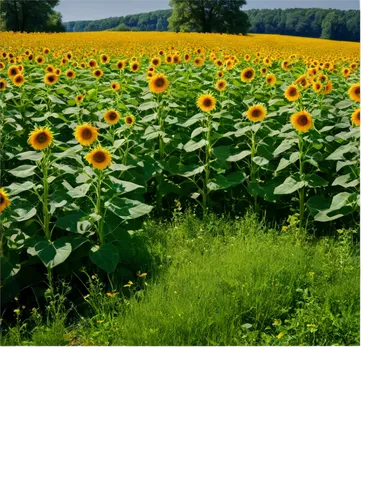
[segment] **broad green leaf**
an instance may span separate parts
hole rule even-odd
[[[228,162],[235,162],[239,161],[248,156],[251,155],[251,151],[249,150],[244,150],[238,153],[230,156],[227,159]]]
[[[33,175],[35,173],[36,165],[22,165],[20,166],[10,170],[9,171],[13,176],[22,178],[26,178]]]
[[[207,140],[203,139],[198,142],[193,141],[191,140],[183,146],[186,152],[192,152],[202,148],[203,147],[207,144]]]
[[[287,177],[281,185],[277,186],[274,191],[274,194],[283,195],[290,194],[298,190],[307,185],[307,182],[302,180],[298,181],[292,177]]]
[[[90,250],[89,254],[91,261],[95,264],[101,269],[108,273],[114,272],[116,268],[119,261],[119,254],[118,249],[114,245],[109,243],[110,244],[104,244],[101,246],[93,246]]]
[[[11,196],[15,196],[22,192],[31,190],[34,186],[34,183],[30,181],[27,181],[23,183],[13,183],[5,188],[6,192]]]
[[[46,267],[51,269],[55,267],[63,262],[68,258],[72,251],[72,247],[69,237],[64,237],[60,238],[54,242],[48,241],[45,237],[40,238],[33,248],[28,248],[28,253],[35,254],[39,257]]]
[[[18,154],[17,157],[21,160],[27,160],[36,161],[34,162],[40,161],[43,157],[43,153],[41,152],[36,151],[32,150],[33,151],[28,151]]]
[[[56,226],[61,228],[75,233],[84,234],[91,227],[91,223],[87,219],[87,214],[80,210],[75,211],[71,211],[66,215],[56,220]],[[81,220],[85,218],[87,220]]]

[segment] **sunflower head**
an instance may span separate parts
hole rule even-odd
[[[77,126],[74,133],[75,137],[79,143],[85,146],[89,146],[95,142],[98,136],[98,129],[88,124],[82,124],[84,125]]]
[[[295,101],[299,99],[299,91],[297,86],[295,85],[290,85],[285,91],[284,95],[288,101]]]
[[[133,115],[129,115],[125,117],[125,122],[128,126],[132,126],[134,124],[135,120],[135,119]]]
[[[215,86],[216,89],[220,91],[224,91],[226,87],[227,83],[226,80],[222,79],[218,80]]]
[[[0,79],[0,91],[5,91],[7,82],[6,81],[5,79],[1,78]]]
[[[101,170],[105,169],[111,162],[111,154],[105,149],[101,148],[97,148],[90,152],[86,157],[87,161],[95,168]]]
[[[133,72],[137,72],[139,70],[140,66],[140,64],[136,61],[135,61],[130,64],[130,70]]]
[[[5,191],[4,190],[0,188],[0,213],[2,213],[5,209],[5,208],[11,204],[11,202],[8,197]]]
[[[100,57],[100,59],[102,64],[105,64],[109,63],[110,59],[110,57],[106,54],[102,54]]]
[[[266,77],[266,83],[269,85],[274,85],[276,82],[276,78],[274,74],[268,74]]]
[[[70,69],[68,70],[67,70],[65,74],[68,79],[74,79],[76,76],[76,74],[74,70]]]
[[[160,66],[161,62],[161,59],[158,57],[154,57],[150,60],[150,64],[155,67],[156,67]]]
[[[92,74],[93,74],[94,77],[98,79],[102,77],[103,75],[103,71],[99,69],[95,69]]]
[[[48,126],[43,128],[38,128],[29,134],[28,143],[36,150],[41,150],[45,149],[52,143],[53,139],[53,134]]]
[[[255,122],[263,121],[265,119],[267,112],[264,106],[260,105],[255,105],[251,107],[250,107],[247,112],[247,117],[250,121]]]
[[[165,91],[167,89],[168,85],[168,81],[164,75],[162,74],[156,74],[151,77],[149,81],[149,87],[151,91],[152,92],[157,93],[161,93]]]
[[[360,83],[355,83],[357,84],[352,85],[348,91],[348,93],[350,97],[350,99],[356,102],[360,102]]]
[[[120,120],[121,116],[119,112],[113,109],[109,109],[104,115],[104,118],[105,122],[112,125],[117,123]]]
[[[76,100],[77,104],[79,104],[84,100],[84,96],[81,94],[77,95],[75,98],[75,102]]]
[[[45,59],[44,58],[43,56],[37,56],[35,59],[36,63],[39,64],[43,64]]]
[[[313,127],[313,121],[311,115],[306,111],[304,110],[299,112],[295,113],[291,116],[291,122],[294,128],[299,132],[305,133]]]
[[[14,85],[19,86],[23,85],[25,81],[23,74],[19,73],[12,79]]]
[[[110,86],[111,86],[112,90],[116,91],[120,90],[121,87],[119,83],[117,82],[112,82]]]
[[[194,65],[198,67],[202,66],[204,63],[204,59],[200,57],[196,57],[194,60]]]
[[[89,67],[91,68],[95,68],[97,65],[97,63],[95,59],[90,59],[88,63]]]
[[[322,84],[320,82],[316,82],[313,84],[313,88],[314,92],[319,93],[322,89]]]
[[[197,106],[204,112],[209,112],[213,110],[215,108],[216,104],[216,100],[212,95],[208,94],[205,94],[200,96],[197,100]]]
[[[9,67],[7,72],[9,77],[12,78],[16,76],[19,72],[19,70],[17,66],[12,65],[12,66]]]
[[[52,85],[56,83],[58,80],[58,75],[55,73],[47,73],[44,77],[44,83],[48,85]]]
[[[351,73],[350,69],[347,67],[343,67],[345,68],[342,68],[341,72],[343,77],[345,78],[349,77]]]
[[[255,76],[255,70],[252,68],[245,68],[241,73],[241,80],[244,82],[250,82]]]
[[[121,60],[119,61],[118,61],[116,65],[117,69],[121,71],[122,70],[124,69],[125,65],[123,61]]]
[[[358,108],[352,113],[351,118],[351,120],[354,126],[360,126],[360,108]]]
[[[332,82],[329,79],[328,81],[324,88],[323,93],[323,94],[327,94],[331,93],[331,92],[333,88]]]
[[[185,62],[189,62],[191,58],[191,55],[187,53],[184,55],[184,60]]]

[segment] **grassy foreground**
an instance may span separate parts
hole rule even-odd
[[[90,278],[89,290],[82,300],[84,307],[78,316],[78,309],[65,300],[62,292],[56,295],[47,320],[36,311],[26,322],[18,321],[1,340],[3,345],[250,345],[359,345],[360,296],[359,247],[353,242],[352,231],[340,230],[335,237],[315,239],[302,236],[292,226],[282,232],[262,227],[250,216],[233,221],[209,217],[203,222],[193,215],[177,215],[171,223],[148,222],[141,233],[135,237],[135,250],[143,271],[134,282],[126,280],[113,287],[113,293],[108,293],[108,286],[94,276]]]

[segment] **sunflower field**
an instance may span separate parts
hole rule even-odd
[[[239,214],[251,209],[261,217],[287,228],[286,221],[294,221],[300,231],[324,232],[325,228],[355,226],[359,219],[360,44],[270,35],[235,36],[211,34],[105,32],[101,33],[35,34],[2,33],[0,52],[0,142],[1,282],[3,307],[22,292],[42,296],[57,281],[81,272],[102,273],[112,283],[129,279],[129,253],[134,235],[147,217],[168,217],[177,209],[193,209],[203,215],[209,212]]]

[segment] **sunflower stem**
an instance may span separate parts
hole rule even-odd
[[[100,218],[97,225],[99,242],[100,246],[104,243],[104,237],[103,233],[104,225],[104,219],[101,212],[102,205],[101,202],[101,190],[103,175],[103,170],[99,170],[98,174],[97,189],[97,196],[96,213]]]
[[[45,236],[50,242],[50,235],[51,237],[50,228],[50,216],[48,204],[49,196],[48,168],[49,166],[49,156],[47,152],[43,157],[42,164],[43,186],[43,197],[42,201],[43,217],[43,227]]]
[[[204,169],[205,172],[203,180],[203,204],[204,215],[207,211],[207,204],[209,191],[208,190],[209,174],[209,170],[211,151],[211,116],[209,115],[206,122],[207,126],[207,130],[206,139],[207,142],[206,147],[206,155]]]
[[[305,187],[302,187],[299,191],[299,211],[300,227],[300,231],[302,231],[303,227],[304,216],[305,208]],[[302,178],[304,173],[303,148],[303,141],[302,136],[303,135],[299,134],[299,151],[300,155],[299,162],[300,177],[302,181]]]

